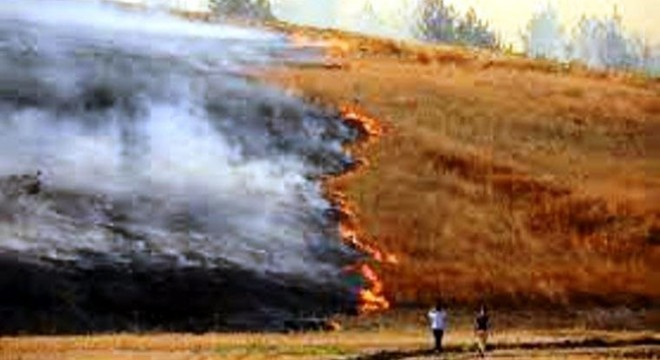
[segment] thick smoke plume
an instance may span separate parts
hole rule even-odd
[[[50,312],[55,308],[75,324],[64,328],[122,328],[125,314],[150,310],[150,325],[168,324],[167,312],[178,306],[196,310],[193,316],[180,309],[181,317],[209,317],[211,310],[222,315],[214,324],[228,324],[259,313],[279,314],[316,308],[336,310],[349,303],[350,291],[342,282],[342,270],[356,255],[340,243],[330,204],[323,198],[318,179],[321,175],[340,172],[351,163],[342,152],[342,144],[357,135],[339,122],[273,90],[247,81],[240,73],[247,67],[267,64],[277,58],[296,59],[284,39],[274,34],[220,25],[190,23],[160,14],[130,13],[90,2],[15,0],[0,4],[0,189],[0,253],[7,278],[2,280],[3,292],[27,279],[35,289],[43,283],[57,283],[60,287],[15,292],[15,296],[47,298],[52,304],[32,304],[19,299],[7,300],[29,305],[2,304],[12,315],[2,316],[5,331],[18,330],[35,316],[47,317],[47,323],[63,325]],[[232,307],[240,302],[242,314],[232,314]],[[93,311],[105,312],[101,326]],[[54,274],[55,282],[44,273]]]

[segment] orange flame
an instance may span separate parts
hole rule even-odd
[[[384,251],[373,245],[361,240],[362,233],[359,229],[356,213],[344,194],[340,191],[339,180],[350,175],[356,168],[338,177],[326,178],[323,185],[327,197],[340,211],[339,230],[342,241],[357,251],[369,257],[370,261],[386,265],[397,265],[399,261],[395,255]],[[358,309],[361,314],[369,313],[388,309],[391,305],[384,295],[384,286],[376,272],[364,261],[346,268],[346,271],[358,274],[364,279],[364,284],[358,293],[359,304]],[[365,114],[357,105],[353,104],[339,107],[342,118],[345,122],[359,129],[363,136],[344,150],[349,153],[353,150],[358,152],[385,132],[378,120]],[[289,38],[293,46],[301,48],[325,48],[326,60],[331,61],[341,59],[351,51],[351,43],[337,38],[325,38],[308,34],[303,31],[297,31],[289,34]],[[366,163],[364,159],[359,159],[358,163],[362,165]]]
[[[368,256],[371,260],[381,264],[390,265],[397,264],[398,260],[396,256],[380,249],[375,245],[367,243],[362,239],[358,224],[356,213],[344,194],[338,191],[328,191],[328,197],[340,211],[340,218],[339,231],[343,242],[359,252]],[[384,295],[384,286],[377,273],[368,263],[362,262],[350,267],[346,270],[359,274],[365,282],[358,293],[358,310],[360,314],[371,313],[388,309],[391,305]],[[344,121],[359,128],[365,135],[361,142],[369,141],[382,135],[383,129],[377,120],[365,115],[355,106],[345,106],[340,108]]]
[[[318,47],[323,45],[319,42],[312,39],[308,36],[299,32],[296,32],[289,35],[289,40],[293,45],[295,47],[299,48],[303,48]]]
[[[351,124],[356,125],[360,128],[367,134],[368,138],[373,139],[381,136],[384,132],[382,127],[377,119],[368,116],[361,112],[356,106],[352,105],[349,105],[341,107],[340,111],[345,121]]]
[[[345,223],[340,223],[340,233],[344,242],[353,248],[370,256],[374,260],[380,263],[394,264],[398,264],[398,258],[393,254],[387,253],[374,246],[361,241],[358,238],[356,230],[351,226]]]
[[[299,48],[320,48],[324,50],[327,60],[342,58],[346,56],[351,51],[351,46],[349,42],[335,38],[327,38],[323,39],[311,36],[302,32],[294,32],[289,35],[289,39],[293,46]]]
[[[383,294],[384,289],[382,281],[379,278],[376,272],[367,264],[363,264],[360,267],[360,272],[364,279],[368,282],[370,287],[361,289],[359,296],[361,302],[359,311],[362,313],[367,313],[389,309],[390,304]]]

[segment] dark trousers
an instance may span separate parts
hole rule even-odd
[[[433,334],[435,342],[435,350],[438,351],[442,351],[442,341],[444,333],[444,330],[440,329],[433,329]]]

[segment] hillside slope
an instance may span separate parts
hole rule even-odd
[[[468,305],[485,300],[494,304],[600,304],[656,305],[660,295],[660,146],[660,82],[625,74],[592,73],[582,68],[448,48],[434,48],[401,44],[336,32],[284,28],[303,44],[311,39],[324,39],[330,58],[327,66],[290,66],[269,72],[268,79],[295,91],[313,101],[332,106],[357,105],[362,111],[380,120],[387,130],[378,142],[358,151],[369,163],[361,171],[333,182],[333,187],[345,193],[355,205],[364,233],[375,243],[400,257],[399,265],[379,268],[388,297],[398,304],[426,304],[438,297]]]

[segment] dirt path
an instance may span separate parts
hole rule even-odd
[[[642,337],[633,339],[607,341],[597,338],[578,340],[570,340],[542,343],[535,342],[502,344],[496,344],[491,347],[487,358],[509,359],[524,358],[550,359],[559,358],[592,359],[596,358],[621,359],[660,359],[660,337]],[[423,349],[404,351],[384,351],[356,357],[349,360],[394,360],[435,359],[468,359],[476,357],[474,348],[465,346],[448,346],[442,355],[428,349]]]

